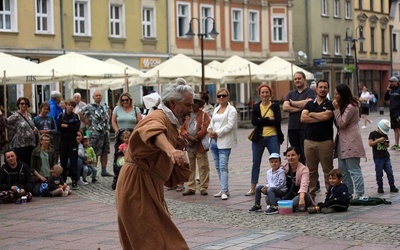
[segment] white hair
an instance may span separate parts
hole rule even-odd
[[[62,94],[58,91],[52,91],[50,94],[50,98],[54,100],[55,99],[62,96]]]
[[[192,93],[190,94],[194,95],[194,91],[193,90],[187,83],[184,79],[180,78],[178,78],[175,84],[169,86],[163,91],[162,96],[162,102],[165,106],[169,107],[170,100],[174,100],[180,102],[184,100],[184,98],[183,94],[187,92]]]

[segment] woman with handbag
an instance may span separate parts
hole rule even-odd
[[[19,97],[16,104],[19,109],[7,118],[7,126],[9,134],[10,144],[10,148],[13,148],[18,160],[23,162],[28,165],[29,169],[31,166],[31,157],[32,153],[38,142],[39,132],[35,126],[31,115],[28,111],[30,104],[29,100],[25,97]]]
[[[187,183],[187,190],[181,194],[185,196],[190,195],[194,195],[196,191],[196,163],[197,161],[200,182],[199,185],[199,190],[201,195],[208,195],[207,191],[209,184],[209,178],[210,170],[207,152],[209,149],[209,137],[207,133],[207,129],[210,123],[210,118],[207,113],[206,113],[199,109],[205,105],[205,101],[201,100],[199,95],[195,93],[194,98],[193,112],[186,118],[185,123],[181,128],[181,135],[187,140],[187,144],[186,148],[189,160],[189,167],[192,171]]]
[[[255,194],[255,189],[259,179],[260,167],[262,158],[265,148],[268,148],[269,154],[276,153],[280,153],[280,145],[283,141],[283,134],[281,130],[281,112],[279,103],[271,101],[272,91],[271,87],[266,84],[261,84],[257,89],[259,95],[261,99],[258,103],[254,104],[252,111],[252,123],[255,127],[252,133],[252,137],[248,138],[252,141],[252,156],[253,160],[251,178],[251,186],[249,191],[244,195],[251,196]]]
[[[370,96],[371,94],[367,91],[367,87],[363,85],[362,92],[359,99],[361,102],[361,115],[364,120],[364,125],[362,126],[362,130],[363,129],[367,128],[367,123],[372,123],[372,121],[368,119],[369,112],[370,108]]]
[[[217,91],[217,101],[219,105],[215,108],[214,113],[209,126],[207,130],[211,140],[210,148],[218,175],[221,187],[221,191],[214,195],[214,197],[219,198],[226,201],[230,195],[228,182],[229,178],[228,162],[232,147],[236,147],[237,143],[237,110],[233,106],[229,104],[229,91],[223,87]]]

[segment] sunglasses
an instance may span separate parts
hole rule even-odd
[[[217,98],[226,98],[228,96],[224,94],[220,94],[222,95],[217,95]]]
[[[130,99],[121,99],[121,102],[129,102]]]

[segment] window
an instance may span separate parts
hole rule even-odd
[[[259,40],[259,12],[257,11],[249,11],[249,41],[256,42],[260,41]]]
[[[323,35],[322,38],[322,53],[325,54],[329,54],[329,50],[328,37],[329,39],[328,35]]]
[[[242,10],[240,9],[233,9],[232,12],[232,40],[235,41],[243,41],[243,27],[242,22],[243,24],[242,14]]]
[[[124,23],[125,23],[124,18],[124,9],[123,5],[116,5],[112,4],[110,5],[109,22],[110,26],[109,27],[110,37],[114,37],[121,38],[125,36]]]
[[[351,19],[352,8],[351,1],[347,0],[345,2],[345,18],[347,19]]]
[[[359,27],[360,31],[359,35],[360,34],[359,38],[360,37],[365,37],[364,34],[364,27],[360,26],[359,25],[360,29]],[[364,42],[360,41],[360,52],[364,52]]]
[[[392,49],[393,51],[397,51],[397,35],[398,34],[394,33],[392,35]]]
[[[202,5],[201,8],[201,33],[206,35],[203,37],[208,38],[212,38],[207,34],[212,30],[213,24],[212,18],[213,16],[213,10],[212,6],[208,6]],[[207,18],[210,17],[212,17],[211,18]]]
[[[53,8],[53,0],[36,0],[35,8],[36,10],[36,32],[39,33],[52,33],[54,32],[53,27],[53,12],[52,14]]]
[[[190,5],[185,3],[178,3],[177,6],[177,19],[178,17],[177,23],[178,27],[177,28],[177,36],[180,37],[185,37],[185,35],[189,29],[190,15],[189,11],[190,7]]]
[[[152,8],[143,8],[142,13],[142,34],[143,38],[155,38],[155,24],[154,9]]]
[[[351,51],[352,47],[351,49],[351,43],[346,42],[346,56],[351,56]]]
[[[341,41],[340,36],[335,36],[334,43],[334,51],[335,55],[339,55],[341,54],[340,51],[340,45]]]
[[[386,41],[385,36],[385,31],[386,31],[385,29],[381,29],[381,53],[386,53],[385,46]]]
[[[327,1],[329,0],[321,0],[322,9],[321,10],[321,15],[326,16],[328,15],[328,3]]]
[[[372,27],[370,29],[371,35],[370,33],[371,48],[371,52],[375,52],[375,29],[376,28]]]
[[[90,28],[90,11],[89,13],[90,7],[90,1],[88,0],[76,0],[74,3],[74,35],[83,36],[89,36],[91,35]]]
[[[286,19],[283,17],[272,17],[272,41],[275,42],[286,42]]]
[[[340,4],[339,0],[334,0],[334,17],[339,17],[340,15]]]
[[[17,1],[15,0],[0,0],[0,31],[5,32],[16,32],[17,30]]]

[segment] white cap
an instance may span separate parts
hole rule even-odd
[[[278,159],[279,158],[280,159],[281,158],[279,154],[277,153],[271,153],[271,156],[270,154],[269,159]]]
[[[391,126],[390,122],[386,119],[383,119],[379,121],[377,125],[378,125],[378,127],[384,134],[388,134]]]
[[[143,101],[146,108],[147,109],[152,109],[154,107],[159,105],[160,103],[161,98],[159,94],[157,93],[152,93],[145,96],[143,96]]]

